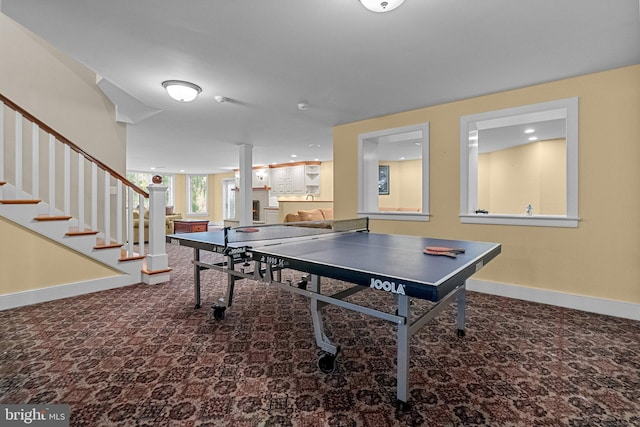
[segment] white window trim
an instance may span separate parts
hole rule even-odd
[[[380,220],[389,220],[412,221],[424,221],[426,222],[430,220],[430,214],[426,213],[421,213],[413,212],[415,213],[405,212],[374,212],[358,211],[358,217],[368,217],[369,219]]]
[[[231,220],[235,219],[235,214],[233,218],[228,218],[226,217],[227,213],[227,204],[229,203],[227,191],[227,187],[231,184],[235,187],[235,178],[227,178],[222,180],[222,190],[223,198],[222,204],[223,220]]]
[[[430,175],[429,162],[429,122],[419,124],[406,126],[367,133],[359,134],[358,139],[358,208],[357,213],[358,217],[367,217],[371,219],[384,220],[413,221],[421,221],[428,222],[430,218],[429,191]],[[377,204],[378,191],[376,186],[374,194],[374,189],[365,189],[363,184],[367,181],[364,176],[367,172],[372,173],[366,160],[365,145],[365,140],[418,130],[422,131],[422,201],[421,212],[383,212],[366,209],[365,206],[369,207],[367,197],[375,198]],[[377,176],[378,159],[375,159],[375,176]]]
[[[460,223],[557,227],[577,228],[579,220],[578,213],[578,97],[564,99],[471,115],[460,117]],[[566,215],[535,215],[479,214],[475,213],[477,202],[477,147],[472,147],[469,143],[469,125],[475,122],[526,114],[536,113],[555,109],[564,109],[566,113],[567,132],[566,137],[567,155],[566,186]]]

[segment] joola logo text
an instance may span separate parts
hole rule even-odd
[[[405,285],[401,284],[397,284],[394,282],[384,281],[377,279],[371,278],[371,282],[370,287],[376,289],[382,290],[396,294],[405,295],[405,291],[404,289]]]

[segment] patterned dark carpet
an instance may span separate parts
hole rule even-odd
[[[209,308],[221,294],[225,275],[209,271],[203,274],[203,309],[193,309],[191,249],[169,246],[170,264],[175,267],[170,283],[155,286],[139,285],[0,312],[0,403],[70,403],[73,426],[439,426],[640,426],[640,326],[637,322],[468,292],[467,336],[461,339],[455,335],[454,306],[446,310],[412,339],[410,380],[411,410],[395,410],[395,333],[391,324],[335,307],[325,307],[327,334],[342,346],[337,373],[325,375],[316,366],[318,355],[306,298],[245,280],[237,283],[234,304],[223,321],[215,321]],[[375,306],[390,305],[385,292],[365,291],[351,297]],[[328,283],[338,289],[342,283]]]

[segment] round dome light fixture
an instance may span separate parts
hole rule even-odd
[[[393,10],[400,6],[405,0],[360,0],[361,4],[367,9],[373,12],[381,13],[384,12],[388,12]]]
[[[202,90],[199,86],[189,82],[177,80],[169,80],[163,82],[162,85],[166,90],[170,97],[180,102],[188,102],[193,101]]]

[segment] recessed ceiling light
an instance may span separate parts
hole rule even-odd
[[[405,160],[405,157],[400,157],[400,160]]]
[[[297,108],[302,111],[307,111],[308,109],[308,104],[301,102],[302,103],[298,103]]]
[[[527,139],[530,141],[534,141],[538,140],[538,137],[534,136],[532,136]]]
[[[319,158],[315,158],[314,161],[319,161]]]
[[[150,170],[156,170],[156,168],[155,167],[151,167]]]
[[[535,132],[535,129],[531,128],[526,129],[525,132],[524,130],[525,134],[530,134]]]
[[[181,169],[180,172],[183,173],[186,171],[183,169]]]
[[[298,156],[296,154],[292,154],[291,156],[292,158],[296,158]]]

